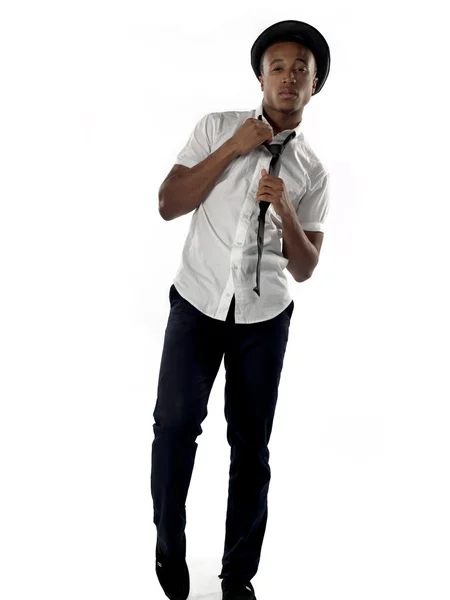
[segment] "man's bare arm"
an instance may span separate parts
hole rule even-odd
[[[167,221],[172,220],[188,213],[197,208],[213,188],[218,178],[229,165],[239,154],[236,144],[231,137],[224,144],[198,164],[189,169],[181,170],[175,168],[183,165],[175,165],[159,189],[159,211],[162,218]]]

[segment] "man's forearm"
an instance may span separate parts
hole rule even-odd
[[[318,252],[314,245],[310,242],[303,229],[300,223],[293,207],[291,207],[281,216],[282,224],[283,248],[283,256],[289,260],[287,268],[297,282],[301,282],[307,280],[311,275],[318,263]]]

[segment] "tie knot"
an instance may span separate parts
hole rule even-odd
[[[296,136],[296,135],[295,131],[292,131],[287,137],[282,144],[278,143],[272,144],[274,143],[270,144],[268,142],[264,142],[264,146],[269,149],[272,155],[276,157],[281,156],[285,149],[288,142]]]
[[[267,146],[270,152],[275,156],[280,154],[281,155],[283,151],[285,146],[281,144],[274,144],[268,145],[267,143]]]

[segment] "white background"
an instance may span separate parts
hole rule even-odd
[[[347,600],[449,599],[450,595],[449,429],[448,154],[449,115],[447,23],[440,2],[285,2],[164,3],[82,0],[75,2],[4,2],[0,15],[1,212],[0,217],[1,352],[0,479],[0,595],[7,600],[44,597],[48,600],[165,599],[154,570],[156,535],[150,486],[152,427],[163,339],[169,311],[168,291],[176,272],[192,214],[166,223],[158,214],[158,189],[198,120],[208,112],[255,109],[263,96],[250,64],[250,47],[264,28],[284,19],[304,20],[319,29],[331,47],[331,72],[323,90],[304,108],[302,131],[331,172],[331,206],[319,265],[311,279],[299,285],[288,275],[295,306],[270,445],[272,474],[268,522],[259,571],[252,582],[258,599]],[[224,542],[229,460],[223,404],[223,363],[210,397],[187,504],[187,535],[192,599],[221,600],[219,575]]]

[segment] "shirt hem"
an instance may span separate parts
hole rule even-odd
[[[215,320],[226,322],[226,318],[224,319],[219,319],[216,317],[204,312],[198,305],[187,298],[180,292],[179,288],[179,284],[178,280],[174,279],[173,284],[179,294],[188,302],[204,315]],[[236,315],[235,318],[235,324],[246,324],[248,325],[253,324],[260,323],[271,320],[279,316],[292,302],[292,299],[289,295],[289,299],[286,305],[276,314],[266,319],[264,319],[253,321],[240,322],[236,321]]]

